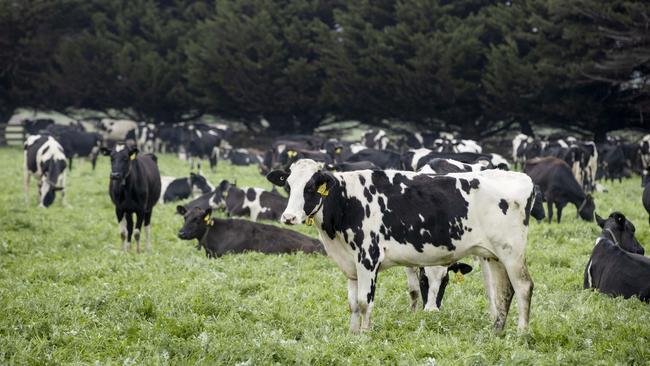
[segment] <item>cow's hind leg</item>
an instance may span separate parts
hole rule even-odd
[[[413,267],[405,267],[405,271],[407,276],[407,281],[411,303],[411,310],[416,311],[417,309],[418,299],[421,295],[420,289],[420,285],[417,273],[418,269]]]
[[[517,297],[518,313],[519,313],[518,326],[518,331],[526,331],[528,327],[530,307],[534,285],[530,276],[523,256],[506,262],[504,264],[509,278]]]
[[[363,331],[368,330],[370,326],[370,318],[374,301],[375,292],[378,268],[378,264],[374,270],[367,269],[363,263],[357,263],[357,302],[361,319],[361,325],[360,330]]]
[[[358,333],[360,330],[360,316],[358,302],[357,300],[358,296],[358,281],[355,279],[348,279],[348,300],[350,311],[350,331],[353,333]]]
[[[149,211],[144,213],[144,223],[145,239],[146,243],[145,243],[147,251],[151,251],[151,230],[150,225],[152,213],[152,211]],[[200,241],[199,243],[199,250],[200,248]]]
[[[549,224],[552,223],[553,211],[553,202],[551,199],[547,198],[548,216],[548,220]]]
[[[514,292],[513,287],[508,276],[506,269],[500,261],[496,259],[490,259],[488,263],[490,270],[490,275],[494,291],[493,296],[494,305],[496,316],[494,320],[494,327],[497,332],[502,331],[505,325],[508,313]]]

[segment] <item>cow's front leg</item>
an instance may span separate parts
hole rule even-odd
[[[357,263],[357,285],[358,289],[357,294],[357,302],[361,319],[360,331],[365,331],[369,329],[370,325],[370,317],[374,301],[378,265],[372,270],[367,269],[364,264]]]
[[[418,299],[421,295],[420,290],[420,285],[417,273],[418,269],[413,267],[405,267],[405,271],[407,276],[407,281],[411,303],[411,310],[416,311],[417,309]]]
[[[133,232],[133,220],[132,213],[128,212],[127,212],[125,216],[126,220],[127,238],[126,251],[130,250],[131,243]]]
[[[125,214],[124,212],[116,208],[116,215],[119,227],[121,242],[122,250],[127,251],[127,240],[126,242],[128,232],[127,229]]]
[[[350,331],[353,333],[357,333],[360,331],[359,308],[357,299],[358,289],[357,285],[358,283],[356,279],[348,279],[348,300],[350,311]]]
[[[141,229],[144,217],[144,213],[142,212],[137,212],[136,215],[136,220],[134,232],[134,238],[136,242],[136,252],[140,254],[140,237]]]

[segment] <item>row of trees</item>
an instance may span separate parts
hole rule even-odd
[[[456,127],[472,137],[488,136],[519,122],[526,131],[532,123],[540,122],[598,134],[620,127],[649,127],[650,95],[650,4],[644,1],[556,0],[487,1],[483,0],[362,0],[351,2],[329,0],[0,0],[0,120],[6,120],[18,106],[64,111],[71,107],[123,111],[138,120],[178,121],[212,113],[255,123],[263,116],[277,129],[310,131],[327,116],[358,119],[371,124],[387,119],[408,120],[427,129]]]

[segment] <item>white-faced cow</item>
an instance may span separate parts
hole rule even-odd
[[[199,174],[190,173],[190,177],[176,178],[177,177],[163,176],[161,178],[161,195],[160,199],[161,203],[166,203],[186,199],[193,195],[195,196],[208,193],[214,190],[214,186],[209,183],[205,177]]]
[[[48,207],[55,201],[56,191],[61,191],[63,205],[65,203],[66,159],[62,146],[58,143],[54,137],[45,135],[30,135],[24,143],[24,187],[25,203],[29,204],[29,184],[30,176],[34,176],[38,182],[39,192],[39,207]]]
[[[301,160],[292,165],[289,172],[275,171],[266,177],[276,185],[289,185],[291,194],[281,220],[286,224],[313,223],[317,230],[328,254],[348,278],[348,299],[351,312],[350,328],[354,333],[369,328],[378,272],[393,266],[421,267],[432,266],[448,266],[469,255],[481,256],[484,273],[491,311],[495,319],[494,327],[498,330],[503,329],[513,294],[516,294],[519,310],[518,328],[524,331],[527,327],[533,286],[525,261],[525,255],[530,209],[534,196],[532,180],[524,174],[499,170],[438,176],[402,171],[364,171],[333,173],[322,170],[322,165],[310,160]]]
[[[207,257],[219,257],[227,253],[239,253],[250,251],[265,253],[291,253],[301,251],[307,253],[324,253],[322,245],[319,241],[294,231],[280,228],[274,226],[242,220],[232,219],[221,219],[212,217],[212,208],[202,209],[198,207],[187,209],[183,206],[177,206],[177,212],[184,216],[185,223],[178,233],[179,238],[185,240],[198,240],[198,246],[205,248]]]
[[[585,194],[573,175],[570,168],[566,162],[560,159],[552,157],[546,157],[544,158],[537,158],[527,161],[524,170],[532,179],[535,184],[539,186],[547,203],[548,209],[547,208],[549,224],[552,220],[553,212],[553,206],[557,207],[557,222],[560,223],[563,208],[569,203],[573,203],[576,207],[581,218],[587,221],[593,221],[595,208],[594,200],[590,194]]]
[[[119,224],[123,250],[127,252],[130,248],[132,236],[136,239],[136,252],[140,253],[140,233],[143,222],[144,224],[147,250],[151,248],[150,225],[153,208],[159,199],[161,190],[161,180],[156,157],[149,154],[138,154],[138,148],[119,144],[110,149],[102,148],[102,154],[111,157],[111,170],[109,188],[109,193],[115,208],[116,217]],[[137,215],[134,229],[133,214]]]
[[[643,256],[644,250],[634,236],[635,229],[633,224],[620,213],[614,211],[606,221],[597,216],[597,222],[603,230],[600,236],[596,239],[596,243],[585,269],[583,285],[585,289],[593,288],[612,296],[622,296],[626,299],[636,295],[641,301],[650,302],[650,259]]]

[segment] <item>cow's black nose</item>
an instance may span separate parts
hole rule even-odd
[[[121,178],[121,174],[120,173],[112,172],[110,176],[111,179],[119,179]]]
[[[186,232],[182,230],[178,232],[178,237],[181,239],[186,239],[187,234],[186,233]]]

